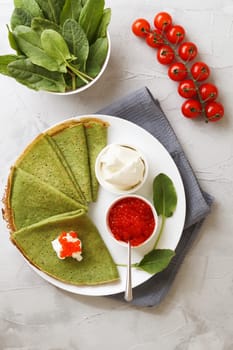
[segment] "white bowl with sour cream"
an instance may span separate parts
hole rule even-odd
[[[106,146],[99,154],[96,160],[95,167],[95,171],[97,179],[102,187],[107,190],[113,193],[118,194],[123,194],[132,193],[138,191],[144,184],[148,174],[148,164],[145,157],[140,150],[132,145],[113,143]]]

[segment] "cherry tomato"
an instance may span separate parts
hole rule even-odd
[[[199,89],[200,95],[203,101],[205,102],[209,101],[207,102],[213,101],[217,98],[218,94],[218,90],[216,86],[212,84],[208,83],[206,83],[201,85],[200,84]]]
[[[178,53],[181,58],[185,61],[190,61],[196,57],[198,51],[197,47],[194,43],[190,42],[184,42],[179,46]]]
[[[193,77],[196,81],[201,81],[205,80],[209,77],[210,73],[210,70],[208,66],[203,62],[197,62],[193,64],[191,68],[191,73]]]
[[[162,31],[166,31],[171,27],[172,23],[172,17],[166,12],[161,12],[157,14],[154,19],[154,23],[155,27]]]
[[[132,28],[133,33],[137,36],[142,37],[146,37],[150,31],[150,26],[149,22],[145,19],[141,18],[137,18],[133,23],[131,28]]]
[[[185,98],[189,98],[193,97],[197,95],[197,92],[195,84],[193,80],[189,79],[180,82],[178,88],[178,92],[181,96]]]
[[[202,107],[200,102],[197,100],[193,99],[189,99],[183,103],[182,107],[181,107],[183,115],[188,118],[195,118],[201,115],[202,111]]]
[[[224,113],[224,108],[222,104],[214,101],[210,101],[212,102],[207,103],[205,107],[205,111],[208,121],[213,122],[219,121],[223,117]]]
[[[175,54],[173,50],[170,46],[166,45],[164,45],[158,49],[157,56],[158,61],[162,64],[169,64],[174,60]]]
[[[184,64],[180,62],[176,62],[172,64],[171,64],[168,70],[168,74],[170,78],[171,79],[175,81],[180,81],[185,79],[187,75],[187,70]]]
[[[185,35],[185,31],[183,27],[178,25],[174,25],[167,30],[166,34],[167,38],[171,43],[175,44],[179,43],[184,39]]]
[[[156,48],[160,47],[164,43],[163,39],[161,35],[161,33],[158,29],[154,29],[153,31],[146,36],[146,41],[148,45],[154,48]]]

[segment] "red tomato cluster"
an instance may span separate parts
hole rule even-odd
[[[173,24],[171,15],[165,12],[159,12],[154,18],[154,28],[152,28],[149,22],[145,18],[140,18],[134,21],[132,25],[132,31],[136,36],[143,37],[149,46],[157,49],[157,60],[164,65],[169,65],[168,70],[168,76],[173,80],[178,82],[178,93],[187,100],[183,104],[181,109],[184,116],[188,118],[195,118],[203,115],[207,121],[215,122],[221,119],[224,114],[224,108],[222,104],[216,101],[218,94],[218,90],[216,86],[210,83],[206,82],[210,74],[210,69],[206,63],[199,61],[193,62],[198,53],[198,47],[192,42],[184,41],[186,32],[182,26]]]

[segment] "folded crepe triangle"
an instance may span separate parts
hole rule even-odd
[[[51,217],[47,219],[12,233],[11,238],[14,243],[30,263],[52,277],[65,283],[76,285],[93,285],[116,281],[119,277],[117,268],[108,250],[97,229],[83,209],[80,209],[75,211]],[[76,230],[83,246],[83,259],[79,262],[72,258],[67,258],[63,260],[58,259],[55,251],[53,250],[51,242],[59,236],[61,232],[69,232]]]
[[[8,191],[5,197],[5,217],[12,232],[14,231],[55,215],[81,208],[85,209],[85,206],[76,201],[75,201],[47,183],[44,183],[35,176],[19,168],[14,167],[11,171],[11,175],[8,181]]]
[[[98,153],[103,149],[107,142],[107,130],[108,124],[104,122],[99,119],[89,118],[80,119],[84,124],[87,143],[89,157],[90,173],[91,179],[92,195],[92,199],[94,202],[97,200],[99,185],[95,173],[95,163]]]
[[[83,123],[77,122],[72,123],[68,122],[48,130],[48,134],[56,145],[60,150],[70,170],[73,175],[76,182],[87,202],[92,202],[91,181],[89,167],[88,151],[85,133],[85,129]]]
[[[85,201],[81,193],[67,171],[58,152],[54,148],[55,146],[51,143],[50,138],[45,135],[40,134],[25,150],[22,154],[18,159],[15,165],[20,168],[33,175],[37,177],[42,181],[47,183],[56,188],[71,198],[85,205]]]

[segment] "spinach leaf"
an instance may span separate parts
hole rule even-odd
[[[173,214],[176,208],[177,202],[177,196],[175,188],[171,179],[166,175],[162,173],[161,173],[154,179],[153,184],[153,200],[154,206],[157,212],[157,214],[162,216],[162,220],[160,230],[154,246],[155,249],[159,241],[163,231],[165,223],[167,217],[171,217]]]
[[[35,0],[14,0],[15,9],[16,8],[20,8],[27,11],[31,14],[32,17],[43,17],[43,13],[40,8],[38,4]]]
[[[109,8],[105,8],[107,9],[104,9],[103,15],[97,32],[96,36],[97,38],[101,37],[105,37],[107,34],[107,28],[110,22],[111,18],[111,9]]]
[[[85,66],[86,62],[89,52],[89,44],[86,36],[82,28],[76,21],[72,19],[67,19],[69,20],[66,20],[63,26],[63,30],[62,31],[63,37],[68,45],[70,52],[77,58],[77,62],[81,70],[85,70]]]
[[[61,27],[55,23],[47,19],[38,17],[34,17],[32,20],[31,24],[31,28],[36,31],[40,34],[46,29],[52,29],[58,32],[61,32]]]
[[[98,28],[99,25],[103,14],[104,8],[104,4],[105,4],[104,0],[87,0],[84,6],[81,11],[79,19],[79,22],[83,29],[86,34],[90,45],[94,42]]]
[[[18,54],[19,55],[23,54],[22,53],[19,48],[16,42],[15,38],[13,34],[9,28],[8,24],[7,26],[8,32],[8,40],[11,48],[15,50]]]
[[[30,27],[31,23],[32,17],[28,11],[20,8],[15,8],[12,13],[10,21],[11,29],[13,30],[19,25],[24,25]]]
[[[153,200],[155,208],[158,214],[158,215],[162,215],[168,217],[172,216],[176,208],[177,202],[177,198],[176,191],[174,187],[173,183],[170,178],[166,175],[162,173],[161,173],[154,179],[153,184]]]
[[[177,197],[176,193],[175,188],[171,179],[166,175],[162,173],[156,176],[153,182],[153,199],[154,205],[158,214],[162,216],[162,221],[158,235],[153,249],[147,254],[144,257],[140,262],[133,265],[135,267],[146,271],[152,274],[157,273],[161,271],[167,267],[175,253],[173,250],[167,249],[156,249],[158,243],[161,237],[163,231],[166,218],[172,216],[176,208],[177,202]]]
[[[78,88],[84,86],[86,84],[83,80],[78,77],[76,77],[76,88]]]
[[[64,78],[66,86],[66,91],[70,91],[76,88],[76,83],[75,81],[75,86],[73,89],[73,79],[75,79],[75,76],[71,76],[73,75],[66,73],[68,74],[64,74]]]
[[[60,24],[64,24],[64,22],[68,19],[73,19],[77,21],[78,21],[79,17],[82,7],[81,0],[66,0],[63,8],[61,12],[60,19]]]
[[[17,55],[4,55],[0,56],[0,73],[5,75],[10,76],[9,72],[8,71],[8,64],[10,64],[10,63],[15,61],[19,58],[18,57]]]
[[[75,64],[71,64],[70,61],[74,60],[76,57],[72,55],[71,54],[65,40],[63,38],[60,34],[55,31],[54,31],[50,29],[43,31],[41,35],[41,41],[43,49],[44,49],[48,56],[49,56],[55,60],[61,65],[63,65],[69,68],[69,72],[71,72],[75,74],[86,83],[93,79],[92,78],[84,72],[80,71],[76,66]],[[73,87],[75,79],[72,79],[73,83]]]
[[[65,89],[74,89],[90,82],[100,71],[106,57],[108,48],[108,42],[106,38],[107,29],[111,16],[111,9],[104,9],[105,0],[13,0],[15,7],[11,16],[11,30],[7,25],[8,31],[8,40],[11,48],[15,50],[18,55],[7,55],[0,57],[0,73],[12,76],[24,85],[34,89],[49,89],[51,88],[45,85],[54,86],[55,91],[62,91]],[[48,78],[53,78],[58,77],[59,81],[57,86],[53,83],[49,84],[45,77],[48,71]],[[33,79],[41,74],[42,77],[38,84]],[[87,71],[87,63],[90,74]]]
[[[45,18],[50,20],[56,23],[57,24],[59,24],[60,20],[60,15],[65,2],[65,0],[36,0],[42,10],[45,17]]]
[[[65,41],[61,35],[55,31],[51,29],[47,29],[42,32],[41,37],[41,44],[47,55],[54,59],[54,60],[60,64],[66,64],[66,60],[72,59],[72,55],[71,55],[68,47]]]
[[[54,59],[47,54],[43,49],[41,45],[40,35],[34,31],[30,28],[25,26],[16,26],[14,33],[17,44],[21,51],[30,59],[33,64],[40,66],[48,70],[53,71],[66,72],[66,66],[61,62]]]
[[[108,41],[106,37],[105,38],[101,38],[97,39],[95,43],[91,45],[89,54],[87,62],[87,72],[90,76],[94,77],[99,73],[106,58],[107,53],[108,49]]]
[[[41,67],[35,65],[31,63],[29,59],[21,59],[13,62],[8,65],[9,74],[19,82],[23,84],[32,89],[39,90],[53,91],[60,92],[64,92],[66,87],[64,79],[63,74],[56,72],[51,72]]]
[[[139,263],[135,264],[134,265],[134,266],[147,272],[151,274],[154,274],[160,272],[166,268],[175,254],[176,253],[172,250],[168,249],[154,249],[144,256],[144,257]]]

